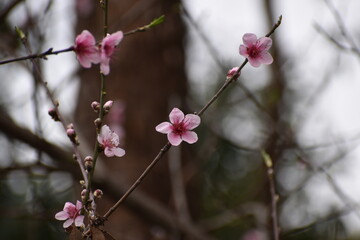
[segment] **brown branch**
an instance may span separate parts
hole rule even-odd
[[[140,190],[138,190],[132,194],[124,204],[128,208],[139,216],[144,220],[152,223],[156,222],[168,229],[174,229],[197,239],[211,239],[204,235],[197,227],[186,222],[181,221],[177,216],[167,209],[160,203],[151,198]],[[71,173],[74,178],[79,180],[82,179],[81,173],[76,166],[74,161],[71,156],[72,154],[70,149],[65,150],[39,137],[29,130],[19,126],[4,112],[0,116],[0,131],[9,138],[21,141],[35,149],[40,149],[52,158],[57,164],[58,169]],[[98,171],[93,183],[97,187],[101,189],[114,199],[119,199],[128,188],[128,186],[120,182],[118,178],[108,169],[103,170],[105,171]]]
[[[102,221],[105,221],[120,205],[137,187],[152,169],[156,164],[171,147],[171,144],[168,142],[160,151],[158,154],[150,164],[139,177],[125,194],[109,209],[107,213],[104,214]],[[246,59],[240,66],[236,73],[229,79],[224,83],[224,84],[219,90],[201,110],[197,113],[195,113],[199,116],[201,116],[230,84],[236,80],[242,68],[247,64],[248,60]],[[280,16],[277,22],[266,36],[269,36],[280,26],[282,17]]]
[[[58,55],[56,54],[72,51],[74,51],[74,47],[72,46],[70,47],[65,49],[54,51],[53,52],[53,48],[49,48],[49,49],[41,53],[37,54],[30,54],[27,56],[19,57],[0,61],[0,65],[6,64],[14,62],[26,60],[41,59],[47,59],[46,56],[51,55]]]

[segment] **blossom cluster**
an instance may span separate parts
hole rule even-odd
[[[105,37],[98,46],[92,34],[85,29],[81,34],[76,37],[74,49],[78,60],[81,65],[86,68],[90,68],[92,64],[100,64],[101,72],[105,75],[109,74],[110,70],[110,60],[117,46],[123,38],[123,33],[119,31]],[[156,131],[167,135],[167,139],[171,145],[176,146],[180,145],[182,141],[192,144],[198,141],[198,135],[192,130],[200,125],[201,121],[200,117],[196,114],[184,114],[179,108],[173,108],[169,115],[169,122],[162,122],[155,127]],[[272,63],[273,59],[269,52],[268,52],[272,44],[272,40],[268,37],[257,38],[256,34],[246,33],[243,37],[243,44],[239,45],[239,54],[246,58],[252,67],[258,67],[262,64],[268,65]],[[98,151],[103,151],[106,157],[121,157],[125,155],[125,150],[119,147],[120,137],[106,125],[102,125],[100,118],[98,129],[100,129],[97,139],[100,147]],[[83,207],[81,202],[77,201],[76,205],[66,202],[62,211],[58,212],[54,217],[58,220],[65,220],[63,227],[68,229],[73,223],[77,227],[83,227],[84,216],[82,215]],[[228,81],[236,80],[240,75],[239,67],[233,67],[228,72],[226,77]],[[67,133],[70,139],[77,144],[76,133],[72,125],[67,128]],[[108,113],[113,104],[113,101],[108,101],[103,106],[105,114]],[[94,101],[91,105],[95,112],[99,111],[100,107],[100,103]],[[85,160],[85,164],[88,168],[92,167],[92,158],[88,156]],[[94,196],[100,198],[103,194],[101,190],[95,190]]]
[[[110,71],[110,59],[114,52],[116,47],[120,42],[123,38],[123,31],[118,31],[112,34],[108,34],[101,42],[99,46],[96,43],[94,36],[87,30],[83,30],[81,34],[76,37],[75,42],[74,50],[76,54],[78,60],[81,65],[85,68],[90,68],[92,64],[96,64],[100,63],[100,70],[104,75],[108,75]]]

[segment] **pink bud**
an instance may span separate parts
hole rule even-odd
[[[94,196],[99,199],[102,198],[103,194],[102,190],[98,189],[94,191]]]
[[[76,135],[76,133],[74,129],[70,128],[69,127],[66,131],[67,134],[69,138],[74,138]]]
[[[98,112],[100,108],[100,103],[96,101],[93,101],[91,104],[92,109],[96,112]]]
[[[113,101],[110,100],[106,102],[103,107],[105,111],[109,111],[111,108],[113,104]]]
[[[227,75],[227,79],[231,79],[236,73],[238,71],[239,67],[234,67],[228,71]],[[235,80],[240,76],[241,72],[240,72],[234,77],[234,81]]]

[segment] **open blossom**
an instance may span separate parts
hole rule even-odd
[[[66,202],[64,206],[63,211],[58,212],[55,216],[56,219],[59,220],[66,220],[63,225],[64,228],[69,228],[67,227],[71,226],[74,222],[76,227],[79,227],[83,225],[84,216],[79,214],[82,208],[82,203],[79,201],[77,201],[76,203],[76,207],[74,204],[70,202]]]
[[[241,44],[239,48],[239,53],[243,56],[248,59],[249,63],[254,67],[258,67],[262,64],[266,64],[267,65],[272,63],[273,62],[273,58],[272,57],[268,51],[272,45],[272,39],[268,37],[262,37],[258,39],[256,35],[251,33],[248,33],[244,34],[243,39],[244,44]]]
[[[119,143],[119,138],[117,134],[110,130],[110,129],[107,125],[103,125],[101,129],[100,133],[97,138],[98,142],[101,144],[104,149],[104,154],[108,157],[112,157],[114,156],[121,157],[125,155],[125,151],[122,148],[118,147]]]
[[[200,117],[194,114],[187,114],[185,117],[183,112],[177,108],[174,108],[169,115],[170,122],[163,122],[156,126],[156,131],[166,134],[170,143],[175,146],[177,146],[183,141],[191,144],[196,142],[198,140],[198,136],[195,132],[191,131],[199,125],[201,121]]]
[[[92,63],[96,64],[100,62],[100,52],[96,44],[95,38],[93,36],[89,31],[85,30],[83,30],[81,34],[76,37],[75,42],[74,51],[75,49],[76,56],[80,64],[85,68],[90,68]]]
[[[119,31],[107,36],[102,40],[101,45],[101,59],[100,66],[101,72],[105,75],[109,74],[110,70],[109,63],[110,65],[110,59],[115,50],[116,47],[120,42],[123,38],[123,31]]]

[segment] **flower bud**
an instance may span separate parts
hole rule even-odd
[[[85,181],[84,180],[80,180],[79,182],[81,186],[85,186]]]
[[[77,135],[75,130],[73,124],[69,124],[67,127],[66,134],[67,132],[67,135],[71,141],[73,143],[77,145],[79,145],[79,143],[77,139]]]
[[[227,80],[231,79],[236,73],[238,71],[239,67],[234,67],[228,71],[227,76]],[[240,72],[232,79],[235,80],[239,77],[241,72]]]
[[[97,199],[101,199],[103,195],[103,191],[99,189],[96,189],[94,192],[94,197],[99,198]]]
[[[97,129],[100,129],[102,124],[102,120],[100,118],[96,118],[98,119],[95,119],[94,123]]]
[[[91,104],[92,109],[96,112],[98,112],[100,108],[100,103],[96,101],[93,101]]]
[[[111,108],[113,104],[113,101],[110,100],[106,102],[103,106],[103,107],[106,113],[107,112],[111,109]]]
[[[87,190],[85,189],[84,188],[81,192],[81,198],[84,202],[85,199]]]
[[[57,113],[56,109],[52,108],[48,110],[48,113],[54,121],[60,121],[60,117],[59,119],[58,112]]]
[[[86,170],[89,171],[93,168],[93,158],[90,156],[86,156],[88,157],[85,157],[84,161],[84,165]]]

